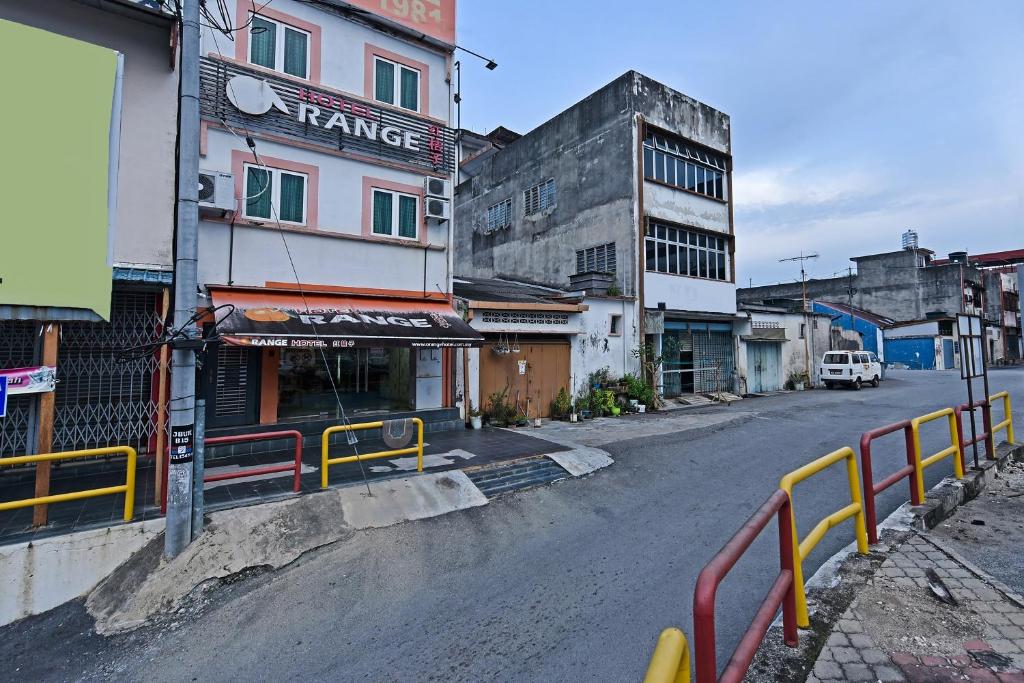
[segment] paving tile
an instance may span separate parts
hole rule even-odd
[[[1001,654],[1011,654],[1020,653],[1021,651],[1017,644],[1007,639],[998,638],[994,639],[991,639],[990,642],[992,649]]]
[[[840,632],[833,632],[829,637],[826,644],[829,648],[844,647],[850,646],[850,641],[844,633]]]
[[[858,662],[862,661],[855,649],[848,647],[836,647],[832,649],[835,661],[842,663]]]
[[[821,680],[843,680],[844,674],[840,666],[833,662],[818,662],[813,669],[813,674]]]
[[[847,634],[862,633],[863,631],[863,626],[860,621],[853,619],[844,619],[839,620],[838,625],[839,629]],[[1022,614],[1022,619],[1024,619],[1024,614]]]
[[[874,641],[866,634],[851,634],[849,637],[849,641],[852,646],[858,649],[863,650],[875,647]]]
[[[878,649],[874,648],[870,648],[861,651],[861,658],[867,663],[871,665],[886,665],[890,664],[890,658],[885,653]]]
[[[874,680],[881,681],[884,683],[892,683],[906,680],[901,672],[893,666],[885,665],[871,667],[874,676]]]
[[[855,682],[872,681],[876,680],[874,672],[865,664],[854,663],[843,665],[843,671],[846,677],[846,680]]]

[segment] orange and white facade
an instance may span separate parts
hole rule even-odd
[[[201,197],[199,279],[205,306],[219,306],[213,317],[232,329],[227,342],[208,354],[202,384],[210,429],[337,417],[339,399],[348,415],[435,411],[442,422],[453,404],[451,346],[473,343],[464,330],[447,327],[451,298],[451,182],[455,164],[451,119],[455,0],[358,0],[317,4],[282,0],[265,7],[240,0],[227,0],[236,29],[233,40],[209,27],[204,28],[201,73],[201,172],[211,194]],[[273,294],[276,309],[256,305],[254,294]],[[287,335],[279,325],[278,316],[292,319]]]

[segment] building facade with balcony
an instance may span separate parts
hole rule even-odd
[[[325,423],[343,416],[416,414],[435,426],[459,424],[452,389],[452,349],[480,338],[451,310],[451,181],[455,166],[451,116],[455,7],[453,0],[401,3],[359,1],[312,3],[282,0],[270,6],[227,0],[234,40],[212,26],[204,28],[201,85],[200,305],[214,309],[206,323],[215,325],[219,341],[206,355],[201,381],[209,430],[291,422]]]
[[[633,309],[630,328],[619,331],[630,354],[626,365],[638,369],[635,353],[648,346],[662,361],[657,381],[665,397],[732,389],[736,386],[737,325],[746,319],[736,317],[730,121],[727,115],[632,70],[521,137],[503,129],[501,136],[473,136],[455,196],[455,272],[470,278],[502,278],[595,295],[623,297]],[[564,377],[567,390],[573,378]]]

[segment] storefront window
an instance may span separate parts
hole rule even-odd
[[[368,349],[324,350],[287,349],[282,352],[279,373],[279,418],[317,417],[321,415],[340,417],[331,379],[333,381],[346,412],[351,415],[362,412],[412,410],[412,387],[410,371],[410,348],[373,348]]]

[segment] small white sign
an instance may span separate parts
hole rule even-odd
[[[517,361],[518,365],[519,375],[526,375],[527,366],[527,362],[528,361],[524,360]]]

